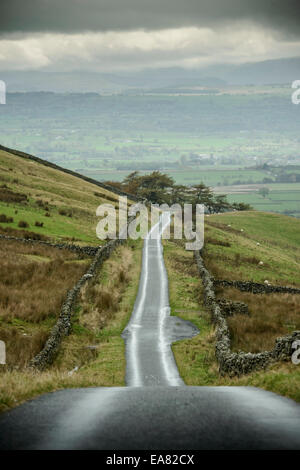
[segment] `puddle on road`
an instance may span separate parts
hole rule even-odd
[[[199,329],[191,322],[183,319],[177,316],[168,316],[165,320],[165,336],[167,340],[171,343],[181,340],[186,339],[192,338],[200,333]]]

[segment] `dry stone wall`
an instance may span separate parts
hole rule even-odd
[[[226,299],[217,299],[217,302],[221,309],[223,315],[226,316],[232,316],[237,314],[248,315],[249,315],[249,312],[248,305],[242,302],[235,301],[231,301]]]
[[[52,329],[49,337],[44,347],[30,362],[29,367],[34,369],[43,370],[52,363],[59,349],[62,339],[71,333],[71,317],[80,291],[83,285],[97,273],[104,261],[108,258],[118,245],[127,241],[123,239],[116,239],[110,241],[102,247],[98,248],[93,260],[86,273],[83,275],[72,289],[68,291],[66,299],[61,308],[60,314],[56,323]],[[128,219],[130,224],[132,219]]]
[[[271,285],[269,284],[264,284],[248,281],[240,281],[218,280],[214,280],[214,287],[220,286],[225,287],[233,287],[238,289],[244,292],[250,292],[255,294],[272,293],[283,293],[296,294],[300,294],[300,289],[291,287]]]
[[[233,352],[231,350],[230,331],[226,319],[226,314],[222,310],[222,305],[216,297],[214,289],[216,282],[206,268],[202,259],[200,251],[195,251],[194,254],[199,273],[203,283],[204,291],[204,302],[210,311],[212,319],[216,326],[216,355],[219,365],[219,370],[222,375],[227,374],[231,376],[246,374],[255,370],[264,369],[273,362],[281,360],[290,361],[293,351],[292,346],[294,341],[300,340],[300,331],[296,331],[291,334],[276,339],[275,345],[272,350],[259,353]]]
[[[81,246],[73,244],[57,243],[52,243],[47,241],[30,239],[31,238],[20,238],[12,236],[0,235],[0,239],[11,241],[15,241],[22,242],[26,244],[37,245],[43,245],[59,249],[66,249],[72,252],[88,256],[95,256],[99,248],[100,247],[86,246]]]

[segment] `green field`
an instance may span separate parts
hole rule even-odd
[[[110,180],[119,181],[132,171],[148,172],[159,170],[170,174],[178,184],[192,185],[202,182],[215,188],[224,187],[224,193],[230,193],[228,186],[239,185],[300,182],[300,162],[299,115],[297,106],[291,106],[289,87],[249,87],[229,87],[220,92],[213,91],[207,95],[199,94],[194,90],[180,94],[165,90],[155,93],[144,92],[102,96],[98,94],[14,93],[8,94],[6,106],[0,109],[0,142],[11,148],[16,148],[102,181]],[[298,215],[298,193],[275,194],[275,188],[270,198],[263,201],[247,194],[241,196],[240,201],[251,202],[256,209],[283,212]],[[296,187],[290,186],[286,191],[295,191]]]
[[[187,169],[178,169],[174,170],[170,169],[162,169],[167,173],[179,184],[191,185],[203,182],[208,186],[227,185],[234,184],[235,181],[240,180],[251,183],[260,183],[266,177],[267,173],[262,170],[249,169],[245,169],[235,166],[220,165],[216,167],[198,167]],[[121,181],[128,173],[128,171],[118,171],[86,170],[82,169],[82,173],[102,181],[112,180],[117,181]]]
[[[253,87],[241,87],[233,92],[213,93],[209,95],[181,95],[162,93],[157,95],[144,93],[105,96],[82,94],[30,93],[9,94],[5,108],[1,108],[0,119],[0,142],[9,147],[18,148],[69,168],[105,172],[158,169],[200,171],[195,164],[195,156],[200,156],[201,166],[208,164],[213,166],[232,165],[243,167],[275,160],[282,163],[289,161],[299,162],[298,116],[296,107],[290,106],[290,91],[287,86],[282,92],[277,88],[264,87],[260,89]],[[188,175],[183,175],[184,180],[193,182]],[[213,184],[222,183],[218,178]]]
[[[204,167],[200,169],[188,170],[163,170],[174,179],[176,183],[190,186],[203,182],[207,185],[213,187],[215,192],[227,195],[229,203],[242,202],[249,204],[255,209],[261,211],[274,212],[300,217],[300,183],[263,183],[264,178],[273,176],[269,170],[257,169],[244,169],[232,166],[229,169],[227,165],[215,168],[209,167]],[[128,171],[112,171],[82,170],[83,174],[101,181],[121,181],[128,175]],[[269,193],[265,198],[258,192],[261,187],[265,187],[269,189]],[[236,184],[238,180],[245,184]],[[296,169],[294,174],[300,171]],[[140,173],[151,173],[149,171]]]
[[[265,197],[259,194],[257,189],[248,192],[242,193],[242,188],[238,194],[228,194],[225,187],[224,193],[228,195],[229,202],[243,202],[251,205],[255,209],[268,212],[277,212],[300,217],[300,183],[284,184],[277,183],[279,184],[264,184],[263,187],[267,187],[269,190],[269,194]],[[240,188],[234,187],[238,190]]]

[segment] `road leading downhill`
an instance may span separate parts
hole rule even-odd
[[[191,324],[176,317],[171,317],[168,296],[168,284],[160,236],[152,238],[154,230],[160,235],[169,221],[169,216],[165,215],[160,222],[147,237],[144,243],[142,270],[138,294],[131,319],[123,333],[126,343],[126,354],[127,364],[126,379],[127,387],[75,389],[64,390],[44,395],[2,415],[0,419],[0,449],[69,449],[144,450],[261,449],[300,449],[300,406],[293,401],[263,390],[249,387],[186,387],[180,378],[170,346],[172,341],[197,334],[197,329]]]
[[[123,334],[126,344],[126,361],[127,365],[126,382],[128,386],[181,386],[185,385],[180,377],[171,348],[171,344],[174,340],[195,336],[199,332],[194,325],[177,317],[170,317],[170,312],[168,290],[168,280],[163,258],[163,249],[161,241],[161,235],[170,221],[169,213],[164,213],[162,218],[158,224],[154,226],[145,239],[144,244],[142,269],[138,293],[131,319]]]

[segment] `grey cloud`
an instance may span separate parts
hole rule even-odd
[[[235,28],[218,28],[214,30],[206,28],[179,28],[171,30],[165,29],[154,31],[148,31],[92,32],[84,34],[57,34],[33,33],[23,36],[15,33],[13,38],[0,40],[0,70],[50,70],[54,71],[85,70],[97,71],[128,69],[132,70],[148,67],[163,67],[178,66],[190,68],[197,68],[216,63],[239,63],[298,56],[300,49],[300,39],[291,43],[280,40],[273,34],[273,30],[267,31],[260,27],[247,27],[240,26]]]
[[[0,31],[2,35],[18,32],[69,32],[123,30],[175,28],[185,26],[208,26],[212,27],[221,23],[228,23],[244,21],[252,21],[273,28],[288,38],[295,36],[300,36],[300,0],[294,0],[24,0],[1,0],[0,11]]]

